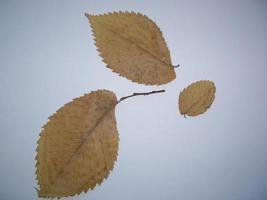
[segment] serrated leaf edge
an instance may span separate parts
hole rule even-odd
[[[72,196],[72,197],[80,195],[82,193],[86,193],[90,190],[92,190],[96,187],[101,185],[103,181],[107,179],[109,176],[109,175],[114,168],[116,164],[116,162],[118,158],[118,152],[119,150],[117,150],[116,155],[114,160],[114,164],[112,167],[107,173],[106,177],[103,178],[100,182],[96,183],[96,185],[90,188],[84,190],[79,193],[74,194],[72,195],[68,195],[60,197],[46,196],[48,197],[39,196],[39,191],[40,185],[38,179],[37,165],[38,163],[37,156],[38,158],[38,150],[39,144],[41,137],[42,132],[44,128],[42,125],[42,128],[39,134],[39,139],[37,140],[37,144],[38,144],[35,150],[35,159],[34,157],[35,163],[35,179],[37,183],[37,188],[35,185],[34,187],[37,192],[38,196],[43,198],[47,198],[56,199],[54,198],[60,199],[60,198]],[[99,120],[99,121],[95,127],[91,130],[89,131],[92,132],[97,127],[104,118],[111,110],[115,109],[116,106],[118,102],[117,100],[117,103],[109,110],[104,113]],[[74,98],[70,101],[66,103],[62,106],[54,113],[50,116],[45,124],[47,124],[50,120],[49,118],[55,114],[57,113],[57,111],[69,103],[73,101],[86,95],[85,93],[84,95],[76,98]],[[109,90],[100,89],[93,91],[92,91],[89,93],[86,94],[91,94],[95,93],[99,91],[105,91],[110,92]],[[115,127],[117,127],[117,120],[115,120]],[[118,134],[118,144],[120,140],[119,135]],[[119,149],[119,145],[118,148]]]
[[[205,113],[211,106],[215,98],[216,90],[216,88],[214,82],[210,80],[199,80],[201,81],[197,81],[192,83],[183,89],[179,94],[179,110],[180,114],[186,116],[186,115],[188,116],[192,116],[187,114],[186,113],[188,112],[182,113],[181,113],[180,109],[181,105],[180,98],[181,94],[186,91],[186,89],[193,85],[203,82],[207,82],[212,83],[214,91],[213,99],[212,100],[210,105],[206,107],[207,108],[198,114],[199,115]],[[197,100],[196,104],[198,102]],[[203,96],[205,96],[204,94]]]
[[[160,84],[156,83],[157,84],[141,83],[127,78],[122,75],[116,70],[107,65],[107,63],[104,58],[99,48],[97,47],[96,42],[96,34],[93,28],[90,17],[92,16],[92,17],[112,15],[121,14],[126,14],[130,15],[133,14],[138,15],[144,17],[150,21],[156,27],[160,34],[162,38],[164,43],[166,46],[168,50],[169,55],[170,53],[169,48],[168,46],[161,30],[154,21],[144,14],[137,12],[130,11],[132,12],[126,11],[113,11],[115,12],[111,12],[95,15],[85,13],[85,16],[88,18],[94,42],[94,44],[96,47],[98,54],[101,58],[101,60],[104,64],[105,63],[106,68],[110,69],[113,72],[119,75],[119,76],[127,79],[134,83],[147,85],[148,86],[161,86],[167,84],[172,81],[176,78],[176,73],[174,73],[174,77],[172,80],[164,82]],[[169,66],[171,64],[164,63]],[[155,58],[161,62],[159,59]],[[139,47],[138,44],[137,46]],[[172,64],[171,66],[173,67]],[[155,55],[154,57],[156,57]]]

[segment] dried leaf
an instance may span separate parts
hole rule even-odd
[[[38,143],[36,161],[36,173],[39,186],[38,193],[39,197],[55,197],[72,196],[81,193],[82,191],[86,192],[102,182],[113,168],[117,156],[118,144],[119,139],[116,124],[115,113],[114,109],[117,102],[116,96],[113,92],[105,90],[99,90],[75,99],[61,108],[53,115],[49,119],[48,123],[44,125]]]
[[[211,105],[215,97],[215,91],[216,89],[214,83],[211,81],[205,80],[201,80],[190,85],[181,92],[179,96],[179,108],[180,112],[182,115],[195,116],[204,113]]]
[[[97,47],[103,60],[114,72],[135,82],[151,85],[158,85],[167,83],[175,79],[176,75],[172,65],[169,51],[165,41],[159,28],[153,21],[146,16],[139,13],[130,12],[115,12],[102,15],[93,15],[85,14],[88,18],[91,24]]]

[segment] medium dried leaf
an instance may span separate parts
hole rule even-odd
[[[179,96],[179,108],[180,112],[182,115],[195,116],[204,113],[211,105],[215,97],[215,91],[216,89],[214,83],[211,81],[205,80],[201,80],[190,85],[181,92]]]
[[[96,45],[104,62],[115,72],[122,76],[127,78],[135,82],[151,85],[158,85],[167,83],[175,79],[176,75],[172,65],[169,51],[165,41],[159,28],[153,21],[146,16],[139,13],[130,12],[115,12],[102,15],[93,15],[85,14],[91,24],[93,33],[95,37]]]
[[[81,193],[82,191],[87,192],[88,189],[93,189],[96,185],[101,183],[108,175],[113,168],[117,156],[118,144],[118,132],[116,126],[115,111],[115,106],[117,102],[116,96],[113,92],[105,90],[99,90],[85,95],[76,99],[60,108],[55,114],[50,117],[48,123],[44,125],[38,143],[36,161],[36,173],[39,186],[38,193],[39,197],[55,197],[72,196]]]

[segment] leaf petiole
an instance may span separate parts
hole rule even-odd
[[[128,98],[132,98],[131,97],[143,95],[144,96],[153,94],[157,93],[161,93],[165,92],[164,88],[163,90],[158,90],[149,92],[139,93],[134,93],[131,95],[120,98],[120,99],[117,103],[117,104],[122,101]]]

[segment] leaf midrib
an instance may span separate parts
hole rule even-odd
[[[88,138],[94,131],[103,120],[107,114],[115,108],[115,106],[119,103],[118,101],[113,105],[105,112],[102,115],[96,123],[94,127],[87,132],[87,136],[84,139],[78,146],[67,161],[66,162],[63,167],[58,173],[56,177],[52,183],[50,184],[49,188],[50,188],[56,183],[59,178],[64,172],[67,166],[70,164],[74,157],[75,156],[79,154],[79,151],[82,147],[87,141]],[[106,162],[105,160],[105,164],[106,166]]]
[[[124,40],[134,45],[146,53],[153,58],[159,62],[172,68],[175,67],[171,64],[167,63],[160,59],[155,55],[148,50],[144,48],[137,43],[134,42],[128,38],[125,37],[121,34],[115,31],[110,28],[109,27],[108,25],[102,22],[103,23],[99,22],[97,23],[103,26],[102,27],[116,35],[117,35]],[[97,38],[96,39],[97,41]]]
[[[212,89],[210,89],[200,97],[186,110],[185,115],[187,113],[195,106],[200,102],[201,102],[203,98],[205,100],[202,102],[206,102],[207,99],[212,92]]]

